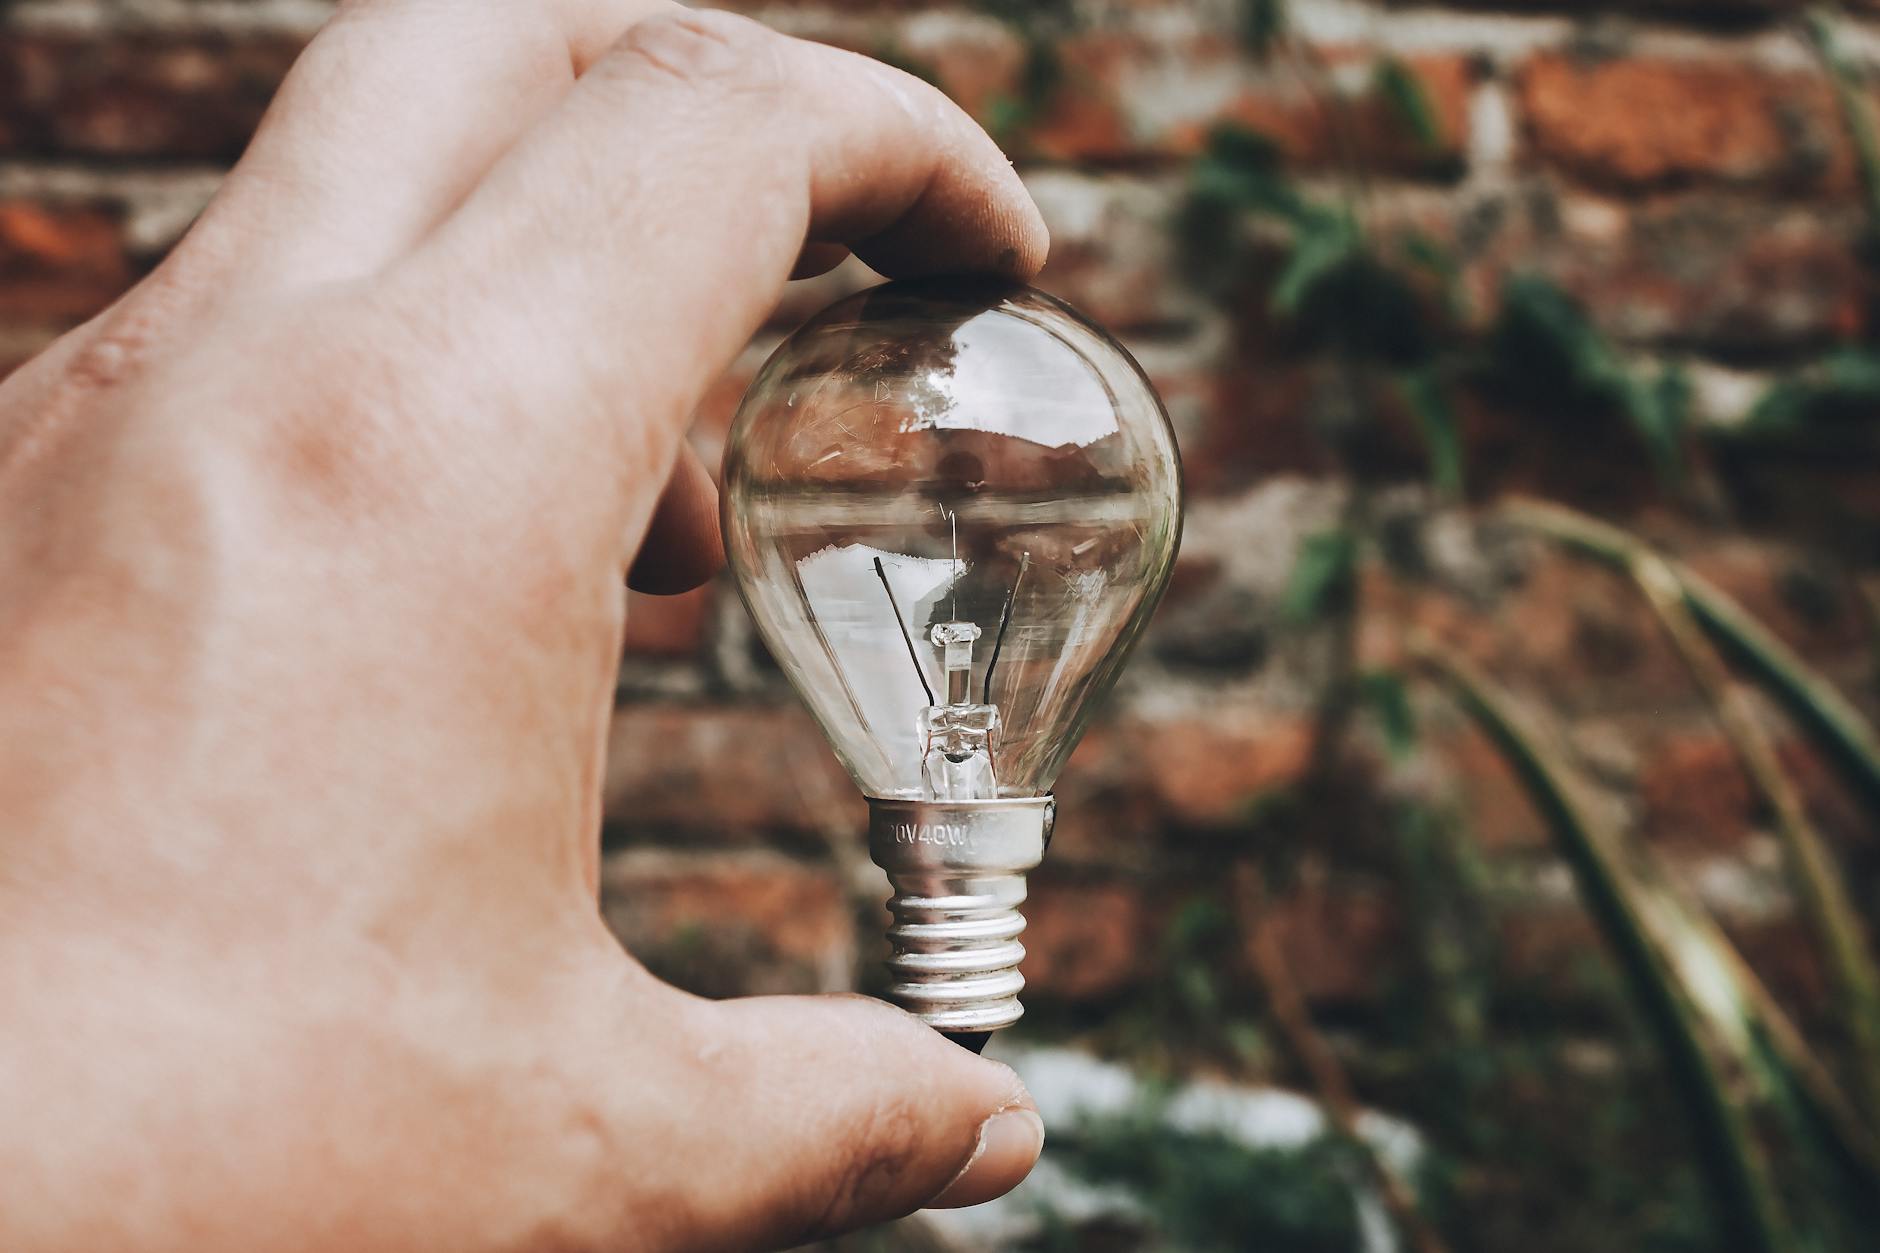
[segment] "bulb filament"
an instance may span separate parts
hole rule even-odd
[[[928,800],[994,800],[999,794],[996,760],[1001,721],[997,706],[991,702],[992,679],[1010,624],[1018,588],[1030,564],[1029,552],[1022,556],[1019,570],[1003,604],[999,626],[983,684],[981,703],[972,702],[971,682],[974,646],[984,633],[977,624],[959,620],[957,610],[957,516],[948,515],[954,529],[953,581],[948,590],[952,620],[935,624],[928,635],[933,646],[941,652],[946,684],[946,704],[938,703],[881,557],[872,563],[882,585],[927,702],[918,719],[922,748],[922,774]]]

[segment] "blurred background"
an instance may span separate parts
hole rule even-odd
[[[1030,1082],[1053,1128],[1044,1164],[1016,1195],[978,1210],[918,1218],[841,1242],[843,1250],[1828,1250],[1870,1248],[1880,1205],[1880,985],[1871,938],[1880,832],[1880,148],[1874,136],[1880,5],[1817,10],[1789,0],[1456,0],[1446,7],[1336,0],[836,0],[752,7],[782,30],[862,50],[941,84],[1008,146],[1053,227],[1045,285],[1117,332],[1156,380],[1178,424],[1192,498],[1174,586],[1136,662],[1064,777],[1053,855],[1032,880],[1025,1022],[993,1044]],[[721,583],[675,599],[633,599],[608,781],[604,908],[620,936],[659,974],[709,995],[879,987],[886,886],[861,847],[862,806]],[[320,0],[18,0],[0,4],[0,371],[102,307],[160,258],[204,203],[327,6]],[[794,322],[869,276],[853,268],[798,286],[703,406],[695,437],[714,465],[728,416],[757,364]]]

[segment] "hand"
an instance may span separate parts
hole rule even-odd
[[[718,560],[713,488],[682,443],[685,418],[799,265],[828,264],[847,245],[883,272],[1036,272],[1045,233],[1017,178],[985,135],[929,86],[864,58],[774,35],[745,20],[627,0],[382,0],[345,6],[299,62],[247,155],[196,228],[148,281],[0,386],[0,1159],[0,1246],[9,1249],[708,1249],[777,1246],[941,1203],[971,1204],[1007,1190],[1029,1169],[1043,1133],[1017,1079],[884,1006],[850,997],[705,1003],[657,983],[619,949],[596,916],[599,775],[623,620],[622,575],[667,590],[703,578]]]

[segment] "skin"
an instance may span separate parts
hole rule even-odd
[[[1043,1133],[1019,1080],[884,1006],[852,997],[703,1002],[658,983],[616,945],[595,910],[601,763],[624,617],[623,575],[654,591],[696,584],[720,559],[711,479],[682,447],[687,414],[795,273],[828,266],[850,248],[882,272],[1036,272],[1047,245],[1036,211],[993,143],[938,93],[894,69],[729,18],[630,0],[370,0],[346,6],[303,56],[238,169],[188,238],[147,282],[0,386],[0,1230],[6,1250],[740,1249],[782,1246],[938,1204],[973,1204],[1011,1188],[1034,1160]]]

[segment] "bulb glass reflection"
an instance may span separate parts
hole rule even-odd
[[[1046,795],[1157,601],[1173,566],[1182,518],[1179,462],[1167,415],[1139,367],[1113,339],[1058,300],[1021,286],[932,281],[881,285],[830,307],[791,336],[760,370],[731,427],[724,469],[724,530],[731,567],[761,635],[864,794],[886,800],[965,802]]]

